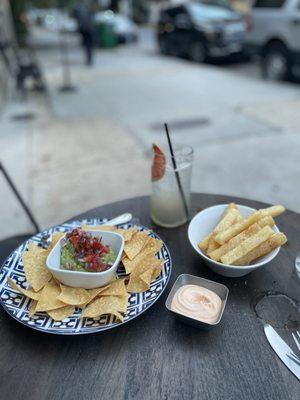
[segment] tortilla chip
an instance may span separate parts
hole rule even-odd
[[[153,270],[152,271],[152,272],[161,266],[162,262],[162,260],[158,260],[157,258],[150,254],[147,254],[143,259],[141,263],[140,263],[133,269],[131,274],[130,277],[135,276],[139,276],[141,275],[149,269]]]
[[[144,259],[149,257],[150,256],[154,258],[154,254],[150,254],[146,251],[142,251],[132,260],[130,260],[127,256],[122,259],[122,262],[125,268],[126,274],[130,274],[138,265],[142,263]]]
[[[130,292],[140,293],[148,290],[150,286],[143,280],[138,276],[139,277],[136,277],[130,278],[130,280],[127,286],[127,291]],[[150,271],[151,273],[153,272],[151,271]]]
[[[163,243],[161,240],[154,238],[151,237],[150,239],[145,246],[143,250],[143,251],[146,250],[155,252],[155,254],[161,250]]]
[[[16,284],[9,276],[7,279],[7,281],[8,283],[11,288],[23,294],[27,297],[34,300],[39,300],[41,293],[38,293],[34,291],[31,289],[24,289]]]
[[[123,323],[124,317],[122,314],[115,310],[106,309],[104,308],[100,308],[102,309],[96,312],[92,312],[84,310],[81,316],[81,318],[93,318],[106,314],[111,314],[115,316]],[[95,315],[96,314],[98,315]]]
[[[60,287],[57,284],[54,280],[49,281],[44,287],[41,292],[40,298],[37,305],[36,309],[37,313],[39,311],[45,311],[52,310],[66,306],[66,304],[61,301],[57,299],[61,291]]]
[[[26,279],[32,288],[36,291],[38,291],[43,288],[50,279],[51,279],[52,275],[47,269],[45,265],[46,263],[46,259],[48,255],[48,250],[43,249],[30,242],[28,246],[28,251],[24,251],[22,258]]]
[[[123,317],[119,312],[126,312],[127,308],[128,300],[128,294],[125,298],[125,296],[104,296],[97,298],[92,302],[83,310],[82,317],[94,318],[104,314],[112,314],[118,317],[122,322]]]
[[[154,280],[158,278],[162,271],[163,265],[164,264],[163,260],[160,260],[160,264],[157,264],[153,269],[152,276],[152,280]]]
[[[144,273],[140,275],[140,279],[147,284],[148,288],[150,288],[150,285],[153,273],[152,269],[148,269],[148,270],[144,272]]]
[[[124,238],[125,242],[130,241],[132,238],[133,234],[137,232],[137,229],[133,227],[132,228],[126,229],[119,229],[118,228],[117,233],[120,233]]]
[[[64,319],[69,317],[69,316],[73,315],[74,311],[75,311],[75,307],[71,305],[67,305],[67,306],[57,309],[52,310],[48,310],[47,313],[52,319],[56,321],[60,321]]]
[[[82,230],[93,231],[99,230],[104,231],[113,231],[113,232],[117,231],[117,228],[115,226],[99,225],[92,225],[82,224],[81,227]]]
[[[64,303],[70,305],[75,305],[79,306],[86,303],[90,298],[88,291],[82,288],[72,287],[66,286],[62,284],[60,284],[61,293],[57,296],[57,300],[59,300]]]
[[[122,262],[126,272],[126,274],[130,274],[132,270],[132,264],[133,260],[132,262],[126,255],[123,257],[122,258]]]
[[[132,272],[130,276],[129,282],[127,286],[127,291],[130,292],[137,292],[137,293],[146,291],[150,288],[150,284],[152,279],[160,274],[163,262],[162,260],[159,260],[151,255],[148,255],[144,258],[142,263],[138,264]]]
[[[53,274],[52,278],[53,282],[54,280],[55,282],[59,287],[61,283]]]
[[[124,280],[123,279],[119,279],[112,282],[109,287],[100,293],[101,296],[123,296],[127,295],[127,293]]]
[[[122,262],[125,268],[126,272],[126,274],[130,274],[139,264],[143,263],[143,260],[150,255],[154,260],[155,258],[155,254],[160,250],[162,245],[160,241],[156,239],[152,238],[151,237],[145,246],[137,256],[132,260],[131,260],[126,256],[122,257]]]
[[[61,238],[65,235],[65,232],[54,232],[52,235],[52,239],[50,244],[47,250],[49,254],[50,252]]]
[[[32,300],[30,303],[28,312],[30,319],[36,312],[36,308],[38,301],[36,300]]]
[[[125,243],[124,251],[129,259],[131,260],[135,258],[145,246],[150,239],[150,237],[144,232],[137,232],[135,233],[134,233],[131,240],[130,241]]]
[[[80,306],[81,308],[85,308],[89,303],[103,291],[110,287],[110,283],[109,285],[105,285],[107,286],[92,289],[88,289],[89,297],[88,301]]]

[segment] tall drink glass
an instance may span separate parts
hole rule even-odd
[[[151,218],[155,224],[163,227],[172,228],[177,227],[187,222],[188,218],[187,212],[190,205],[190,191],[193,156],[193,149],[189,146],[178,146],[174,148],[174,159],[167,150],[162,153],[153,152],[154,162],[160,166],[161,173],[154,179],[152,178],[152,194],[150,204],[150,210]],[[181,184],[182,191],[178,188]],[[176,169],[174,166],[174,160],[175,159]],[[185,208],[184,201],[185,201],[187,208]]]

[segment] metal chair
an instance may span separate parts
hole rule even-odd
[[[36,220],[28,206],[27,206],[20,193],[17,189],[9,175],[7,171],[0,161],[0,169],[6,181],[16,197],[21,206],[31,222],[34,227],[36,233],[40,231],[40,228]],[[4,261],[11,252],[23,242],[29,238],[33,234],[28,233],[8,238],[0,241],[0,267]]]
[[[20,92],[25,93],[25,83],[28,78],[32,78],[34,85],[34,89],[40,91],[44,91],[46,88],[37,60],[36,60],[33,52],[29,48],[22,50],[19,49],[15,43],[7,41],[8,42],[0,41],[0,54],[3,59],[7,69],[11,76],[15,79],[16,87]]]
[[[8,72],[15,80],[17,89],[24,95],[26,87],[25,83],[28,78],[33,80],[35,90],[44,91],[46,87],[43,80],[42,74],[33,50],[27,45],[25,49],[20,49],[16,39],[9,9],[5,11],[0,10],[0,55],[2,58]]]

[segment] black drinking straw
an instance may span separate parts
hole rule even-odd
[[[176,160],[174,155],[173,148],[170,138],[169,131],[167,123],[164,123],[166,133],[169,147],[171,155],[172,162],[175,173],[177,183],[181,198],[183,203],[184,209],[187,219],[189,218],[189,214],[187,204],[184,193],[182,187],[180,178],[177,168]]]

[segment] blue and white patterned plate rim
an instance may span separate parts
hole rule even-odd
[[[26,279],[21,261],[21,256],[29,241],[39,242],[43,234],[70,230],[82,224],[97,225],[106,222],[107,219],[94,218],[74,221],[49,228],[44,231],[33,236],[23,243],[8,256],[2,265],[0,272],[0,303],[6,312],[13,318],[20,323],[31,328],[45,333],[65,335],[77,335],[97,333],[101,332],[121,326],[142,314],[152,306],[159,298],[166,288],[169,281],[172,269],[172,262],[169,250],[164,242],[161,250],[158,255],[158,258],[163,259],[164,263],[161,275],[151,283],[150,289],[147,292],[131,294],[129,300],[129,306],[123,322],[115,322],[113,316],[103,316],[96,319],[89,318],[81,319],[77,318],[80,314],[78,310],[70,317],[62,321],[55,322],[45,313],[38,313],[32,318],[28,318],[28,305],[31,301],[23,295],[16,292],[7,285],[6,276],[13,276],[23,280],[17,283],[21,283]],[[134,224],[130,222],[126,224],[118,225],[119,228],[127,229],[134,225],[140,230],[145,230],[149,231],[151,236],[161,240],[159,236],[148,228],[140,224]],[[21,304],[21,309],[18,305],[14,306],[6,303],[15,299],[19,299]],[[122,267],[118,271],[121,276],[126,274]],[[42,327],[35,321],[43,322]],[[157,294],[151,295],[157,291]],[[89,326],[95,324],[95,326]]]

